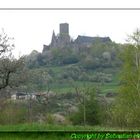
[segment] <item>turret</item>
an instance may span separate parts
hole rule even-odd
[[[51,47],[55,47],[57,42],[57,38],[56,38],[54,30],[53,31],[52,38],[51,45],[50,43]]]

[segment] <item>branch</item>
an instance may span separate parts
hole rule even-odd
[[[6,88],[9,84],[9,80],[11,71],[8,71],[6,75],[7,76],[2,79],[3,83],[2,81],[3,85],[0,86],[0,90]]]

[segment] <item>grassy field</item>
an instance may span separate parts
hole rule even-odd
[[[102,131],[107,130],[118,130],[118,128],[100,127],[102,126],[81,126],[75,125],[77,126],[69,125],[58,125],[44,124],[35,123],[31,124],[26,124],[10,125],[0,125],[0,131],[16,131],[20,132],[23,131],[21,132],[26,131],[69,131],[84,130]]]
[[[110,83],[106,83],[102,85],[98,84],[100,83],[86,81],[82,82],[83,81],[74,81],[74,85],[78,87],[78,88],[82,88],[85,86],[83,85],[87,85],[84,87],[96,87],[96,86],[100,87],[102,93],[104,94],[110,92],[117,92],[118,88],[118,84],[117,81],[114,81]],[[54,83],[50,86],[52,91],[56,92],[57,93],[63,93],[74,92],[75,90],[73,86],[66,82],[64,83]]]
[[[128,130],[130,129],[114,128],[109,127],[93,126],[77,126],[67,125],[69,126],[63,125],[53,125],[39,124],[36,123],[32,124],[26,124],[12,125],[8,125],[0,126],[0,140],[31,140],[35,139],[40,140],[72,140],[71,134],[76,133],[81,134],[85,132],[87,133],[92,132],[102,132],[107,131],[111,132],[123,130]]]

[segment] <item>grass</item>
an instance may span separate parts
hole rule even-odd
[[[63,134],[62,137],[59,133],[59,136],[57,133],[57,135],[54,133],[50,134],[46,133],[32,132],[26,133],[28,132],[24,132],[20,133],[1,133],[0,136],[0,140],[72,140],[70,135]]]
[[[51,66],[46,68],[46,69],[50,69],[55,73],[60,73],[61,72],[66,68],[70,66],[72,66],[72,64],[68,65],[62,66]]]
[[[99,131],[110,130],[113,128],[109,128],[98,126],[80,126],[76,125],[78,126],[68,125],[57,125],[45,124],[33,123],[31,124],[26,124],[10,125],[0,125],[0,131],[19,131],[17,132],[26,131],[52,131],[50,130],[55,131],[69,131],[84,130],[90,130]]]
[[[41,123],[43,124],[37,123],[29,123],[27,124],[28,123],[24,124],[10,125],[0,125],[0,132],[32,132],[30,131],[35,132],[46,132],[47,130],[47,132],[51,131],[49,132],[60,131],[58,132],[65,131],[113,131],[111,130],[115,131],[126,130],[130,130],[129,128],[125,128],[113,127],[108,127],[102,126],[96,125],[98,126],[93,126],[85,125],[87,126],[75,125],[61,125],[49,124]],[[133,129],[136,130],[137,130],[137,128]]]
[[[101,88],[101,92],[102,90],[103,94],[110,92],[117,92],[118,88],[118,85],[115,83],[106,83],[108,84],[104,84]]]
[[[96,132],[100,131],[98,132],[110,131],[110,133],[113,129],[113,133],[115,131],[125,130],[127,129],[114,128],[110,127],[94,126],[81,126],[63,125],[50,125],[34,123],[32,124],[27,124],[9,125],[3,125],[5,126],[0,125],[0,140],[35,140],[33,139],[42,140],[72,140],[71,136],[74,132],[75,133],[79,134],[77,133],[83,134],[83,132],[90,133],[88,132],[92,132],[92,133],[96,131]],[[90,131],[87,131],[88,130]]]
[[[57,93],[64,93],[73,92],[75,91],[74,87],[67,82],[63,83],[53,83],[51,86],[51,90]],[[101,90],[102,93],[104,94],[108,92],[117,92],[118,87],[117,82],[112,82],[110,83],[105,83],[105,84],[100,86]],[[94,87],[99,85],[99,83],[84,81],[85,82],[79,81],[75,81],[74,84],[75,85],[79,88],[83,88],[84,86],[85,84],[86,86],[87,87]]]

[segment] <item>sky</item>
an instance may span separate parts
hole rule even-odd
[[[95,36],[100,36],[102,37],[109,36],[113,42],[114,41],[118,43],[124,43],[127,38],[127,35],[132,34],[136,28],[140,28],[140,10],[0,10],[0,29],[4,28],[4,30],[10,37],[14,37],[15,49],[13,53],[16,57],[20,55],[29,54],[32,50],[36,50],[41,52],[43,48],[43,44],[48,45],[51,41],[52,31],[54,30],[57,35],[59,32],[59,23],[69,23],[69,29],[70,35],[74,40],[78,35]],[[73,0],[69,1],[63,0],[56,1],[52,0],[51,1],[43,0],[38,1],[34,0],[23,0],[25,1],[14,0],[10,1],[6,0],[0,4],[0,8],[75,8],[131,8],[138,8],[138,0],[129,1],[129,2],[125,0],[122,2],[119,0],[117,2],[113,0],[108,0],[104,1],[104,2],[100,0],[96,1],[92,0],[87,0],[83,2],[78,0]]]
[[[44,8],[49,7],[49,8],[52,7],[62,7],[60,8],[65,7],[65,8],[72,7],[93,7],[91,8],[96,7],[109,7],[113,8],[118,7],[124,7],[122,8],[126,7],[128,8],[132,7],[135,8],[139,8],[139,2],[140,4],[139,0],[3,0],[3,1],[1,0],[0,3],[0,7],[16,7],[20,8],[27,7],[37,7],[41,8],[46,7]]]

